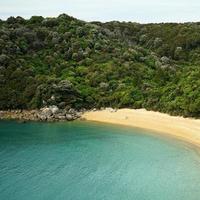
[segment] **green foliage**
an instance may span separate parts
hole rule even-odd
[[[116,107],[145,108],[170,113],[176,115],[192,116],[199,117],[200,115],[200,38],[199,34],[200,28],[199,23],[194,23],[176,24],[172,23],[162,24],[145,24],[112,22],[106,23],[95,22],[91,23],[83,22],[65,14],[63,14],[56,18],[44,18],[40,16],[34,16],[27,20],[20,17],[11,17],[4,21],[0,21],[0,109],[32,109],[55,104],[62,108],[65,107],[84,108],[103,107],[107,106]]]

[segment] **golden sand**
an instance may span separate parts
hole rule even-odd
[[[92,121],[108,123],[123,125],[152,130],[159,134],[163,134],[173,136],[180,139],[191,143],[200,146],[200,120],[189,118],[177,117],[166,114],[161,113],[152,111],[148,111],[144,109],[121,109],[117,110],[109,109],[97,111],[92,111],[84,113],[82,117],[87,120]]]

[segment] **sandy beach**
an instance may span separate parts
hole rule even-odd
[[[154,133],[169,135],[196,145],[200,147],[200,120],[198,119],[187,118],[171,116],[170,115],[152,111],[148,111],[144,109],[121,109],[117,110],[109,109],[104,109],[106,110],[94,111],[86,112],[82,117],[87,120],[92,121],[108,123],[123,125],[152,130],[156,132]]]

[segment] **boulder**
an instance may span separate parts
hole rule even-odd
[[[43,121],[47,121],[46,120],[51,118],[52,114],[53,114],[51,109],[47,107],[40,109],[41,112],[38,113],[38,118]]]
[[[54,106],[50,106],[49,109],[51,110],[52,114],[60,113],[59,112],[59,108],[57,106],[53,105]]]
[[[52,111],[51,108],[45,107],[46,108],[42,108],[41,111],[42,113],[40,114],[47,116],[51,116],[52,115]]]
[[[66,107],[66,103],[64,102],[60,102],[62,103],[59,103],[58,107],[62,109]]]
[[[87,111],[85,108],[81,108],[80,111],[80,113],[83,113]]]
[[[76,115],[76,119],[78,118],[82,118],[81,117],[83,113],[84,112],[77,112]]]
[[[75,119],[74,116],[73,116],[70,114],[66,114],[65,118],[66,116],[66,120],[71,121]]]
[[[46,121],[47,119],[48,118],[44,115],[38,115],[38,118],[42,121]]]
[[[56,117],[60,120],[65,120],[66,118],[66,116],[62,115],[60,115]]]
[[[72,108],[70,108],[68,112],[68,113],[72,114],[76,114],[76,110]]]

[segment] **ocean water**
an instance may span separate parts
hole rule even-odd
[[[143,130],[97,123],[82,122],[60,123],[27,123],[23,124],[12,121],[0,121],[0,200],[200,200],[200,155],[197,149],[193,148],[187,144],[182,142],[158,136]]]

